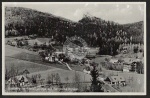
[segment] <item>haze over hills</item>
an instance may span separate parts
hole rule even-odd
[[[100,18],[86,15],[80,20],[78,22],[74,22],[68,19],[53,15],[49,13],[45,13],[27,8],[17,7],[6,7],[5,10],[5,33],[6,37],[9,36],[17,36],[35,34],[42,37],[49,37],[53,36],[57,38],[55,39],[61,41],[59,42],[64,42],[66,37],[69,36],[77,35],[83,38],[87,41],[88,45],[89,44],[97,47],[98,41],[104,42],[102,41],[109,40],[114,40],[122,43],[123,42],[130,42],[128,41],[135,43],[143,43],[143,33],[144,35],[143,26],[143,21],[138,22],[129,24],[123,24],[123,25],[116,23],[112,21],[106,21]],[[96,41],[92,40],[96,39]],[[13,30],[14,32],[10,31]],[[91,39],[91,41],[88,40]]]

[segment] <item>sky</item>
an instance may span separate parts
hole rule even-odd
[[[36,4],[30,3],[25,4],[23,3],[19,3],[21,4],[16,3],[12,3],[10,4],[6,4],[6,6],[10,6],[21,7],[29,8],[44,12],[50,13],[54,15],[63,17],[71,20],[76,22],[80,20],[83,16],[84,14],[88,14],[92,16],[95,16],[102,19],[116,22],[122,24],[131,23],[140,21],[144,21],[144,4],[130,4],[132,3],[127,4],[123,3],[125,4],[116,3],[110,4],[90,3],[80,3],[82,4],[76,3],[65,3],[61,4],[51,3],[43,3],[45,4],[37,3]]]

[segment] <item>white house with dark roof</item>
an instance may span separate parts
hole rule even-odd
[[[110,59],[110,61],[108,62],[113,63],[117,63],[118,61],[118,59]]]
[[[120,85],[125,85],[126,83],[125,78],[121,76],[110,76],[105,79],[105,80],[108,84],[115,85],[120,84],[118,85],[122,84]]]
[[[19,75],[21,76],[11,77],[7,82],[7,84],[13,86],[23,86],[29,82],[27,77],[23,75]]]

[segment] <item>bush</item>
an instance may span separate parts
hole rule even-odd
[[[144,74],[144,67],[142,62],[138,62],[135,64],[137,64],[136,68],[136,72],[140,74]]]
[[[137,53],[139,49],[137,48],[139,47],[134,47],[133,51],[135,52],[133,53]]]

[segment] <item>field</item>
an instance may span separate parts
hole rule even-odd
[[[49,75],[58,73],[60,77],[62,83],[68,83],[66,82],[70,83],[73,83],[74,82],[75,74],[79,76],[80,80],[80,82],[90,82],[91,80],[90,81],[91,77],[91,76],[82,72],[73,71],[65,70],[57,68],[55,68],[55,69],[43,71],[40,71],[29,74],[29,76],[36,75],[37,74],[41,74],[41,78],[46,80],[48,76]],[[68,77],[68,80],[65,79]]]
[[[5,60],[5,67],[7,70],[11,70],[10,69],[12,66],[17,69],[20,71],[18,72],[21,72],[25,70],[26,68],[30,73],[34,72],[38,72],[39,70],[42,71],[49,70],[50,69],[54,69],[54,67],[43,65],[45,64],[40,64],[27,61],[16,59],[8,57],[6,57]]]
[[[43,62],[38,54],[39,53],[29,51],[24,49],[20,49],[15,47],[9,46],[5,46],[5,56],[6,58],[10,58],[14,59],[12,60],[15,64],[15,61],[17,64],[18,61],[22,62],[23,61],[30,62],[38,64],[41,64],[45,66],[49,66],[53,67],[60,68],[67,70],[69,69],[65,66],[57,63],[53,63]],[[11,62],[7,60],[6,62]]]

